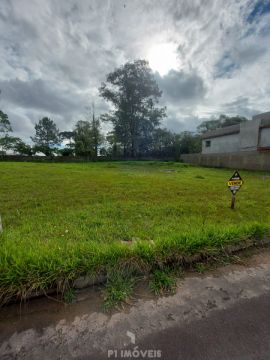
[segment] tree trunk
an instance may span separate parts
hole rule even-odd
[[[134,158],[136,153],[135,150],[135,143],[134,138],[132,138],[131,151],[131,157]]]

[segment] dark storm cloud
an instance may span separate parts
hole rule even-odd
[[[76,111],[82,104],[78,103],[81,99],[75,98],[68,92],[62,89],[53,88],[53,84],[50,84],[40,79],[29,81],[22,81],[18,79],[6,81],[0,81],[0,89],[2,89],[2,99],[5,101],[27,109],[37,109],[59,114],[65,114]]]
[[[157,73],[155,75],[160,88],[163,92],[165,99],[170,102],[175,103],[185,103],[194,102],[198,100],[198,99],[202,99],[206,92],[206,89],[203,80],[195,73],[185,73],[182,71],[170,70],[168,74],[162,77]]]

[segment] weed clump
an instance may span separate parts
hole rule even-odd
[[[104,302],[103,306],[104,310],[108,312],[114,308],[119,307],[128,301],[132,294],[135,285],[136,279],[131,273],[124,270],[120,270],[116,271],[111,270],[108,274],[106,286],[104,292]]]
[[[149,285],[150,289],[155,295],[170,294],[174,293],[176,288],[176,274],[174,270],[169,268],[165,268],[163,269],[158,269],[154,270],[150,277]]]

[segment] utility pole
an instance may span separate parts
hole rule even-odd
[[[93,142],[95,154],[94,153],[95,159],[95,160],[97,159],[98,151],[98,125],[95,116],[95,104],[93,100],[92,105],[92,126],[93,138]]]

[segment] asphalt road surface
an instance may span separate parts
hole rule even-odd
[[[252,359],[256,360],[263,359],[270,359],[270,295],[266,294],[252,299],[240,301],[237,305],[225,310],[221,310],[214,312],[207,318],[192,322],[185,326],[178,324],[167,330],[164,330],[152,335],[147,336],[143,341],[138,344],[140,348],[149,348],[160,349],[162,352],[162,359],[192,360],[196,359],[205,360],[212,360]]]
[[[4,311],[5,317],[0,318],[0,360],[27,359],[31,360],[70,359],[84,360],[89,359],[160,359],[177,360],[216,359],[220,360],[245,359],[270,359],[270,251],[265,249],[259,251],[242,265],[229,265],[203,275],[189,274],[179,282],[176,294],[168,297],[152,298],[143,293],[132,306],[111,315],[104,314],[97,308],[91,308],[91,304],[97,300],[96,295],[90,292],[74,305],[58,311],[43,308],[41,312],[36,310],[19,316],[12,313],[12,308]]]

